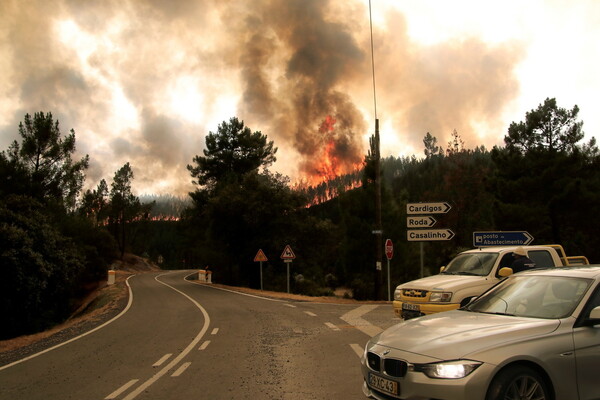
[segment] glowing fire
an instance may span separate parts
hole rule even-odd
[[[307,173],[307,180],[310,185],[317,185],[324,182],[332,180],[344,174],[353,172],[362,165],[359,160],[358,162],[355,157],[348,153],[344,136],[336,131],[336,125],[337,119],[330,115],[327,115],[321,124],[318,130],[322,146],[315,155],[314,157],[307,161],[306,169]]]

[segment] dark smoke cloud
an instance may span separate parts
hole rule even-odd
[[[0,96],[7,100],[0,100],[0,149],[5,149],[17,136],[17,127],[26,112],[52,111],[64,132],[74,128],[80,153],[90,153],[89,186],[95,186],[101,177],[109,180],[122,165],[130,161],[135,173],[135,186],[142,192],[150,191],[183,194],[193,189],[185,166],[204,148],[204,136],[233,115],[240,117],[251,129],[266,133],[280,150],[275,168],[296,178],[314,182],[321,178],[323,158],[335,157],[339,172],[349,172],[361,163],[368,146],[367,136],[373,133],[373,95],[367,2],[339,0],[186,1],[132,0],[82,1],[72,0],[31,1],[5,0],[0,5]],[[378,117],[384,122],[391,121],[399,142],[421,150],[424,133],[431,132],[442,144],[455,128],[469,147],[481,144],[482,133],[476,130],[477,122],[497,123],[505,106],[516,96],[518,88],[514,70],[524,51],[517,44],[487,45],[475,38],[420,47],[408,37],[403,14],[387,11],[385,22],[374,27]],[[174,88],[181,77],[187,77],[186,88],[199,94],[203,101],[183,100],[182,109],[173,109]],[[234,98],[236,108],[224,110],[222,98]],[[319,130],[328,116],[336,121],[328,131]],[[388,149],[387,154],[398,154],[404,149]],[[493,132],[497,138],[504,132]]]

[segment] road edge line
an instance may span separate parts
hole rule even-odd
[[[80,335],[58,344],[54,346],[36,353],[29,356],[6,365],[0,367],[0,371],[11,367],[34,358],[51,351],[82,338],[105,327],[119,318],[127,312],[131,306],[133,301],[133,292],[131,287],[129,283],[129,279],[136,275],[131,275],[125,281],[128,288],[129,294],[129,298],[128,303],[124,309],[117,315],[108,321]]]

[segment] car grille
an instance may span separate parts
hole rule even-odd
[[[394,377],[404,377],[406,374],[408,368],[408,364],[404,361],[392,358],[381,358],[378,354],[371,352],[367,352],[367,359],[368,365],[373,371],[381,372],[389,376]]]
[[[418,298],[422,298],[426,297],[428,292],[426,290],[412,289],[403,289],[402,291],[402,295],[406,297]]]
[[[384,372],[388,375],[394,377],[405,377],[407,370],[407,363],[403,361],[395,359],[384,359]]]

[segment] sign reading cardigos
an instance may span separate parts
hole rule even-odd
[[[431,203],[407,203],[407,215],[426,214],[444,214],[448,212],[451,208],[450,204],[446,202],[435,202]]]
[[[407,241],[444,241],[451,240],[455,235],[453,231],[449,229],[425,229],[421,230],[407,230]]]
[[[473,246],[476,247],[502,246],[519,245],[529,245],[535,238],[526,231],[493,231],[491,232],[473,232]]]

